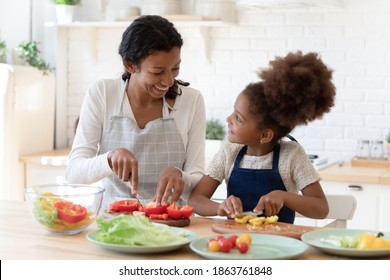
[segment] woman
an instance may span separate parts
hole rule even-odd
[[[96,81],[89,88],[83,102],[78,125],[69,159],[69,163],[66,173],[66,180],[71,183],[91,183],[101,180],[106,190],[104,201],[105,206],[114,201],[138,194],[140,199],[146,201],[154,200],[159,204],[166,204],[171,196],[171,202],[178,201],[180,197],[186,201],[192,189],[202,176],[204,169],[205,110],[203,98],[199,91],[186,87],[188,84],[175,79],[179,74],[183,41],[181,36],[170,22],[159,16],[141,16],[132,22],[123,34],[119,49],[125,70],[121,77]]]

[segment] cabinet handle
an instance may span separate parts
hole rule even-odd
[[[362,191],[363,189],[363,187],[359,185],[348,185],[347,188],[348,191]]]

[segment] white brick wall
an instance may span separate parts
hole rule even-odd
[[[192,86],[202,91],[206,101],[208,118],[220,118],[223,122],[231,110],[236,96],[248,82],[257,81],[256,70],[260,67],[265,67],[275,55],[284,55],[290,51],[301,50],[319,52],[324,60],[334,71],[334,79],[337,89],[336,105],[324,119],[296,129],[293,134],[303,145],[309,153],[316,153],[341,159],[348,159],[354,155],[357,139],[382,139],[390,126],[390,1],[380,0],[346,0],[346,9],[332,8],[289,9],[237,9],[237,24],[205,28],[182,26],[177,27],[184,37],[185,45],[182,50],[182,65],[180,78],[191,82]],[[98,78],[114,75],[123,70],[117,50],[124,28],[98,28],[94,29],[72,28],[69,31],[68,91],[67,100],[67,143],[71,144],[73,137],[73,123],[78,114],[84,93],[89,83]],[[208,40],[204,40],[201,34],[201,30],[208,31]]]

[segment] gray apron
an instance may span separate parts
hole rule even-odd
[[[185,162],[186,156],[184,144],[182,138],[174,120],[169,114],[170,108],[164,97],[163,102],[163,117],[147,123],[144,129],[140,129],[136,121],[128,117],[123,116],[123,105],[125,98],[127,98],[126,90],[124,90],[124,96],[118,114],[110,117],[109,124],[103,134],[99,154],[102,154],[117,148],[125,148],[132,152],[138,161],[138,195],[144,205],[152,199],[156,193],[158,177],[161,172],[164,168],[169,166],[178,168],[182,170]],[[103,207],[107,208],[109,204],[117,200],[128,199],[131,195],[130,184],[122,181],[114,174],[103,179],[102,183],[105,189],[105,193],[103,201]]]

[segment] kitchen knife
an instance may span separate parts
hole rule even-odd
[[[236,216],[255,216],[257,217],[264,216],[264,214],[262,210],[261,210],[257,212],[249,211],[242,212],[237,214]]]
[[[143,208],[143,206],[138,196],[138,194],[133,195],[132,192],[132,184],[131,186],[130,182],[125,182],[128,184],[130,192],[130,198],[135,197],[138,202],[141,208]]]

